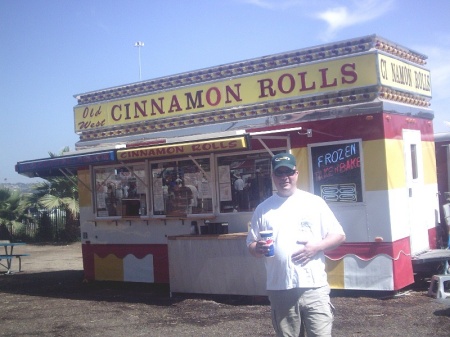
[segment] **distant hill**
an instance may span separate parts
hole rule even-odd
[[[36,184],[34,183],[28,183],[30,184],[22,183],[0,183],[0,188],[6,188],[14,191],[18,191],[17,190],[23,193],[28,193],[32,191],[32,185]]]

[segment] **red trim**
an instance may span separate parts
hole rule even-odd
[[[394,242],[384,242],[346,243],[331,251],[326,251],[326,256],[333,260],[339,260],[343,259],[345,255],[354,255],[363,260],[367,261],[381,254],[386,254],[392,258],[392,263],[394,282],[394,290],[399,290],[414,282],[413,270],[411,261],[410,238],[407,237]]]
[[[294,148],[306,147],[312,140],[305,135],[308,129],[312,130],[314,143],[338,141],[349,139],[361,139],[365,141],[381,139],[403,139],[402,130],[406,129],[421,130],[422,141],[434,141],[433,128],[431,121],[427,119],[383,112],[378,111],[371,114],[367,114],[338,118],[301,122],[289,124],[283,124],[283,129],[303,127],[300,131],[282,131],[278,134],[290,135],[291,145]],[[266,139],[263,141],[271,147],[286,146],[285,142]],[[258,129],[258,131],[274,131],[281,126],[271,126]],[[252,148],[257,149],[262,148],[258,141],[252,140]]]
[[[421,130],[421,141],[429,141],[433,142],[434,140],[433,128],[432,121],[424,118],[407,116],[403,115],[383,113],[383,119],[385,134],[385,139],[402,139],[402,129]]]
[[[398,256],[398,259],[394,261],[393,265],[394,285],[394,290],[398,290],[403,288],[410,284],[414,283],[413,267],[412,266],[411,258],[410,237],[406,237],[393,243],[394,256]],[[404,254],[400,253],[403,252]]]
[[[339,260],[343,259],[345,255],[354,255],[363,260],[369,260],[380,254],[386,254],[392,258],[392,263],[394,282],[394,290],[399,290],[414,282],[413,275],[410,252],[409,237],[391,243],[383,242],[348,243],[344,244],[337,248],[326,253],[327,257],[333,260]],[[113,254],[120,258],[124,258],[127,254],[132,254],[138,258],[142,258],[149,254],[154,255],[154,267],[155,283],[169,283],[168,245],[156,244],[123,245],[113,244],[101,245],[83,244],[82,248],[84,272],[86,280],[95,280],[94,253],[101,257],[105,257],[109,254]]]
[[[428,230],[429,243],[430,249],[436,249],[440,248],[438,244],[443,242],[444,241],[443,239],[445,238],[440,238],[438,237],[441,233],[438,232],[438,227],[433,227]]]
[[[333,260],[337,260],[342,259],[346,255],[350,254],[355,255],[362,260],[369,260],[380,254],[385,254],[389,256],[393,259],[397,259],[399,254],[410,255],[409,238],[408,237],[392,243],[390,242],[372,242],[350,243],[345,243],[338,247],[332,250],[326,252],[327,257]],[[406,247],[404,243],[405,242],[409,243]]]
[[[138,244],[134,245],[130,244],[129,245],[123,244],[106,244],[102,245],[90,244],[82,244],[83,264],[84,272],[86,280],[95,280],[94,253],[100,257],[103,258],[110,254],[113,254],[119,258],[123,259],[126,255],[131,254],[140,259],[144,258],[147,254],[153,254],[154,275],[155,283],[169,283],[168,245],[162,244]]]

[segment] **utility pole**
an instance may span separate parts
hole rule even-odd
[[[141,47],[144,47],[144,42],[139,41],[137,42],[136,42],[134,46],[137,47],[138,47],[138,52],[139,68],[139,80],[141,80],[141,56],[140,51]]]

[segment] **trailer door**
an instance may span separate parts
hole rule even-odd
[[[424,177],[422,155],[421,133],[417,130],[409,130],[403,129],[403,136],[406,174],[407,202],[408,207],[406,216],[410,231],[410,236],[411,254],[414,255],[429,249],[428,232],[426,222],[424,217],[427,212],[422,208],[428,204],[423,201]]]

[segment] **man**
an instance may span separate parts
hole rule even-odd
[[[344,231],[334,215],[322,198],[296,188],[299,172],[297,172],[295,157],[287,153],[279,153],[272,158],[272,177],[278,192],[257,206],[252,218],[251,225],[247,238],[247,245],[251,254],[256,257],[262,257],[268,252],[269,246],[265,241],[261,240],[260,231],[267,230],[273,230],[274,256],[265,258],[267,277],[267,291],[271,305],[272,323],[278,336],[299,337],[302,322],[305,327],[308,337],[319,336],[331,336],[333,317],[332,307],[329,295],[330,290],[325,271],[325,262],[324,251],[340,245],[345,239]]]
[[[234,187],[236,198],[237,205],[236,205],[241,211],[244,207],[244,190],[245,184],[241,174],[240,173],[236,175],[235,174],[236,179],[234,183]]]

